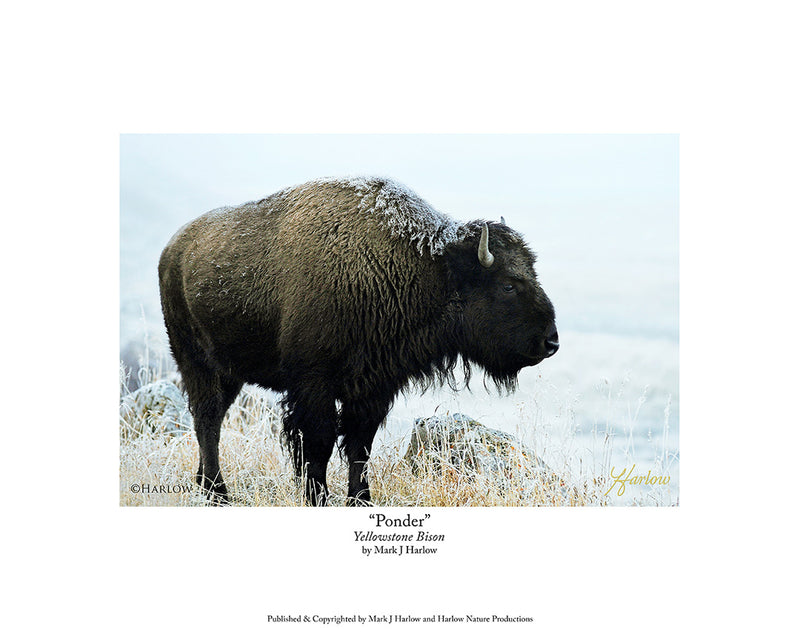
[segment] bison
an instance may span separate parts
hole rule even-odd
[[[196,480],[214,504],[228,503],[228,491],[220,473],[218,445],[223,417],[245,382],[282,392],[283,440],[290,451],[298,478],[305,476],[305,496],[311,505],[325,505],[328,495],[325,470],[337,441],[349,464],[348,504],[368,504],[371,498],[365,469],[375,435],[399,391],[416,384],[424,387],[434,382],[455,384],[454,372],[460,361],[468,385],[472,365],[478,365],[499,389],[514,390],[519,370],[553,355],[559,346],[553,305],[539,284],[534,268],[535,257],[521,236],[502,222],[454,222],[401,184],[385,178],[327,178],[287,188],[261,200],[210,211],[178,230],[163,251],[159,264],[161,302],[171,349],[183,379],[199,442],[200,458]]]

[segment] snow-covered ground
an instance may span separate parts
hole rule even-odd
[[[120,347],[127,358],[135,357],[147,340],[154,354],[166,350],[158,296],[156,265],[161,249],[178,226],[208,210],[259,198],[290,185],[325,176],[369,174],[390,176],[406,184],[436,208],[458,220],[505,217],[508,224],[522,233],[539,257],[537,265],[540,281],[555,305],[561,345],[558,355],[520,374],[519,390],[502,398],[476,375],[468,392],[439,389],[399,397],[379,438],[384,441],[408,438],[414,418],[444,411],[465,413],[491,427],[518,434],[554,467],[567,468],[576,477],[589,478],[636,465],[634,474],[669,474],[670,484],[652,494],[631,486],[615,501],[674,504],[679,497],[678,280],[678,145],[677,136],[283,136],[123,136],[121,142],[121,286]]]

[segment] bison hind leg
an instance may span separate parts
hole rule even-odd
[[[224,505],[229,503],[229,494],[221,473],[219,461],[219,442],[222,422],[227,411],[241,389],[242,383],[222,376],[217,373],[204,375],[196,369],[191,369],[188,374],[183,373],[184,381],[188,392],[190,408],[194,418],[195,427],[200,453],[196,481],[213,505]]]
[[[179,257],[168,248],[162,256],[159,267],[162,307],[171,349],[186,388],[190,408],[194,421],[200,452],[196,481],[214,504],[228,504],[228,491],[220,473],[218,448],[222,421],[229,407],[241,389],[242,382],[220,371],[219,366],[209,358],[202,348],[201,332],[195,329],[190,321],[191,313],[184,299]]]

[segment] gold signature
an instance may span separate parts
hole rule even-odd
[[[627,467],[615,475],[615,467],[612,467],[610,476],[615,480],[604,495],[608,495],[615,486],[619,485],[617,492],[618,497],[624,495],[627,485],[654,485],[658,484],[665,485],[669,484],[670,480],[670,475],[653,475],[649,469],[646,475],[633,475],[636,466],[634,463],[628,471]]]

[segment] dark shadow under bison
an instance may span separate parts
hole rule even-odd
[[[381,178],[321,179],[281,191],[259,201],[211,211],[182,227],[163,250],[159,265],[161,300],[171,348],[184,381],[201,451],[197,480],[214,503],[228,503],[228,492],[220,472],[218,444],[223,417],[245,382],[283,392],[283,436],[291,452],[298,477],[306,477],[305,493],[310,504],[324,505],[327,498],[326,469],[338,439],[349,464],[348,505],[371,501],[365,468],[378,427],[384,421],[397,393],[412,384],[453,383],[459,356],[468,382],[471,364],[480,366],[499,388],[514,390],[519,370],[553,355],[559,347],[553,306],[536,279],[533,254],[520,235],[502,223],[475,221],[459,224],[439,212],[401,184]]]

